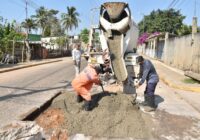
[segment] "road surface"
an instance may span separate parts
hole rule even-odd
[[[5,125],[9,123],[13,120],[20,120],[36,108],[40,107],[43,104],[64,88],[70,83],[73,78],[75,73],[74,68],[72,64],[71,58],[66,58],[62,60],[64,61],[59,62],[42,65],[23,69],[13,71],[0,74],[0,119],[0,127]]]

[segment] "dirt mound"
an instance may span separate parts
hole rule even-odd
[[[86,135],[100,137],[122,137],[145,138],[149,138],[148,128],[145,127],[145,122],[140,111],[139,111],[137,106],[133,106],[131,102],[132,96],[119,93],[97,93],[92,96],[93,102],[93,110],[89,112],[83,111],[82,108],[83,103],[77,104],[75,98],[76,100],[76,95],[71,92],[66,92],[55,99],[52,104],[51,108],[58,108],[64,111],[65,121],[62,127],[66,129],[69,136],[79,133],[82,133]]]
[[[59,127],[64,121],[64,115],[62,111],[62,110],[54,108],[51,108],[47,110],[39,116],[36,120],[37,124],[39,124],[42,128],[46,129]]]
[[[66,130],[61,127],[64,122],[64,114],[62,110],[57,108],[50,108],[48,109],[44,112],[35,120],[37,124],[43,128],[45,133],[45,135],[48,139],[53,140],[66,140],[67,138],[67,134]]]

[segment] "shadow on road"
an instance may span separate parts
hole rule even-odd
[[[26,96],[41,92],[49,91],[57,89],[62,89],[66,88],[66,85],[62,86],[56,87],[51,88],[53,87],[46,87],[45,89],[41,89],[37,90],[25,88],[15,87],[4,86],[0,86],[0,88],[8,88],[20,90],[26,90],[29,91],[21,94],[11,94],[3,96],[0,97],[0,101],[3,101],[8,99],[15,98],[23,96]]]
[[[2,96],[0,97],[0,101],[1,101],[13,98],[24,96],[30,95],[41,92],[49,91],[57,89],[63,89],[67,88],[71,86],[71,81],[64,81],[59,83],[65,83],[65,85],[57,87],[46,87],[43,89],[37,89],[39,90],[35,89],[28,88],[22,87],[18,87],[4,86],[0,85],[0,89],[1,88],[16,89],[11,93],[9,93],[9,95]],[[23,93],[23,91],[29,91],[21,94],[14,94],[18,91],[20,91],[21,89]]]
[[[158,108],[158,106],[159,104],[163,102],[164,102],[164,98],[163,98],[159,95],[155,95],[155,103]]]

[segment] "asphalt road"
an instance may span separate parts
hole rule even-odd
[[[0,127],[5,125],[9,123],[14,120],[20,120],[36,108],[40,107],[43,104],[54,96],[60,91],[68,85],[69,85],[75,74],[74,69],[71,58],[64,58],[63,61],[54,63],[37,66],[18,70],[13,71],[0,74]]]

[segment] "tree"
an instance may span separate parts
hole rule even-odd
[[[51,36],[51,27],[49,26],[47,26],[44,31],[43,35],[44,37],[48,37]]]
[[[51,28],[51,36],[63,36],[64,34],[64,30],[61,26],[61,22],[58,20],[57,21],[56,20]]]
[[[66,46],[67,41],[66,37],[62,37],[64,36],[60,37],[58,37],[55,41],[57,45],[58,43],[58,45],[60,49],[60,53],[63,55],[64,46],[65,48]]]
[[[153,10],[149,15],[144,16],[143,20],[140,23],[139,21],[139,26],[140,34],[143,34],[145,32],[151,33],[156,32],[167,32],[171,33],[178,34],[178,29],[179,31],[182,27],[185,16],[182,15],[179,10],[176,11],[175,9],[161,10],[159,9],[156,11]]]
[[[11,53],[12,49],[12,46],[11,48],[14,39],[16,41],[20,40],[24,40],[25,36],[24,34],[18,33],[15,29],[15,22],[11,22],[13,23],[8,23],[4,25],[1,27],[0,28],[1,35],[0,38],[0,55],[2,58],[2,54],[5,53]]]
[[[192,26],[189,26],[184,24],[184,26],[183,24],[179,30],[177,30],[178,35],[187,35],[192,33]]]
[[[66,31],[72,30],[73,27],[77,28],[78,27],[78,23],[81,21],[78,19],[79,14],[80,13],[76,12],[76,8],[74,7],[67,7],[67,13],[62,13],[61,18],[63,19],[61,19],[63,27],[64,27],[64,29],[68,30]]]
[[[31,17],[36,21],[37,25],[41,28],[42,32],[42,36],[44,36],[44,33],[46,29],[48,30],[50,30],[46,28],[51,28],[53,25],[57,20],[56,14],[57,15],[59,11],[52,9],[49,10],[43,7],[40,7],[40,8],[36,10],[36,15],[32,15]]]
[[[28,30],[28,33],[30,33],[32,29],[37,29],[37,25],[33,19],[29,18],[28,19],[24,19],[26,20],[22,22],[21,25],[22,27]]]
[[[81,39],[86,45],[88,43],[89,39],[89,30],[85,28],[85,29],[82,30],[80,34]]]
[[[45,7],[40,7],[40,8],[36,10],[36,15],[35,15],[30,16],[35,20],[37,25],[41,28],[42,32],[42,36],[44,33],[44,31],[47,24],[47,9],[43,8]]]

